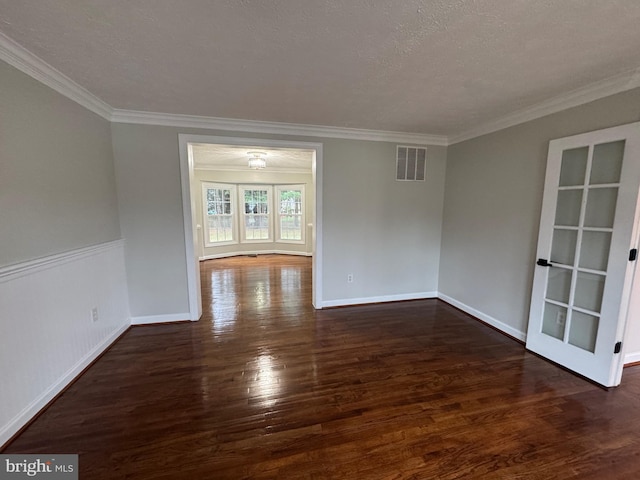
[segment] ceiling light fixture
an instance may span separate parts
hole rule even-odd
[[[248,164],[249,168],[257,170],[266,168],[266,160],[262,157],[266,156],[266,152],[251,151],[253,152],[248,152],[249,157]]]

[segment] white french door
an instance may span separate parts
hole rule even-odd
[[[637,206],[640,183],[640,122],[550,141],[547,167],[526,347],[530,350],[543,356],[605,386],[614,386],[620,383],[623,363],[621,349],[632,277]]]

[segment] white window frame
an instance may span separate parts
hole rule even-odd
[[[239,185],[238,190],[238,204],[241,206],[238,212],[238,219],[240,226],[240,243],[270,243],[274,242],[273,223],[273,185],[255,184],[249,184],[247,185]],[[267,215],[268,238],[254,239],[247,239],[246,224],[246,218],[254,214],[246,213],[245,200],[245,190],[266,190],[267,208],[267,213],[259,215]]]
[[[275,199],[274,203],[275,207],[274,215],[276,228],[276,240],[278,243],[301,244],[305,244],[306,217],[305,213],[306,205],[305,188],[304,184],[294,184],[290,185],[275,185]],[[282,239],[281,220],[284,215],[280,210],[281,205],[280,204],[281,192],[286,191],[291,191],[296,190],[301,192],[301,205],[300,222],[301,238],[300,240],[290,239]]]
[[[237,218],[237,209],[236,205],[237,193],[237,189],[235,184],[229,184],[209,182],[202,182],[202,191],[203,237],[205,247],[213,247],[236,244],[238,243]],[[207,191],[210,189],[230,190],[230,199],[231,213],[228,215],[231,219],[232,233],[232,240],[227,241],[210,242],[209,221],[208,206]]]

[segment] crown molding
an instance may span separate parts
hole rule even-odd
[[[4,34],[0,31],[0,59],[75,102],[111,122],[193,128],[198,128],[255,133],[353,139],[358,140],[401,142],[424,145],[448,145],[446,136],[358,129],[273,122],[231,119],[225,118],[170,114],[115,109],[59,71]]]
[[[111,120],[112,107],[51,66],[10,38],[0,32],[0,59],[47,86],[107,120]]]
[[[0,31],[0,59],[47,86],[107,120],[111,122],[150,125],[270,134],[405,143],[417,145],[428,145],[447,146],[507,128],[635,88],[640,86],[640,67],[552,98],[537,104],[481,124],[471,129],[451,136],[312,125],[185,115],[115,109],[93,94],[4,34]]]
[[[435,145],[446,146],[448,142],[446,136],[399,132],[324,126],[248,120],[160,113],[114,109],[111,118],[111,122],[191,128],[197,128],[227,131],[240,131],[250,133],[257,133],[314,137],[341,138],[345,139],[392,142],[401,142],[422,145]]]
[[[571,108],[578,106],[612,95],[626,91],[640,86],[640,66],[639,68],[593,83],[547,100],[532,106],[482,124],[470,130],[448,137],[448,144],[450,145],[491,133]]]

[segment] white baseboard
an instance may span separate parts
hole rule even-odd
[[[305,256],[309,257],[313,254],[306,252],[287,251],[281,250],[261,250],[257,251],[249,251],[226,253],[207,255],[198,258],[202,261],[213,259],[225,258],[237,256],[260,255],[279,254],[284,255]]]
[[[417,292],[415,293],[390,295],[371,297],[351,298],[323,301],[321,305],[322,308],[367,304],[393,302],[398,301],[413,300],[433,298],[437,298],[437,292]]]
[[[81,359],[67,372],[28,405],[15,417],[7,424],[0,429],[0,447],[4,444],[34,417],[52,400],[59,394],[94,361],[118,339],[130,326],[124,325],[106,337]]]
[[[172,314],[154,315],[145,316],[131,317],[131,325],[143,325],[161,323],[181,322],[190,320],[190,315],[187,311],[187,313]]]
[[[640,352],[632,352],[634,353],[629,353],[625,354],[624,363],[625,365],[633,363],[640,362]]]
[[[438,298],[451,305],[475,317],[508,335],[526,343],[526,333],[516,329],[500,321],[461,302],[453,298],[439,292]]]

